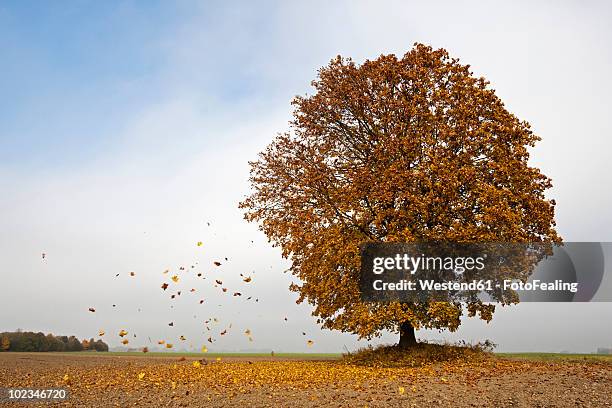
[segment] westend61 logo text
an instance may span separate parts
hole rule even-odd
[[[604,268],[603,243],[564,243],[559,245],[543,242],[515,243],[494,242],[466,243],[440,242],[368,242],[361,246],[361,269],[359,285],[362,300],[366,302],[471,302],[475,299],[484,302],[494,302],[508,304],[520,301],[563,302],[599,300],[604,301],[612,298],[609,291],[600,291],[599,296],[594,298],[603,279]],[[612,252],[612,244],[604,246]]]
[[[446,270],[461,274],[467,271],[475,270],[480,271],[485,268],[485,260],[486,256],[472,257],[433,257],[422,255],[416,257],[406,254],[397,254],[393,257],[375,257],[373,260],[373,273],[378,275],[388,270],[402,270],[414,275],[418,270],[429,271],[435,270],[436,271]]]

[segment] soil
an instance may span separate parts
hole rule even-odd
[[[0,387],[62,387],[69,390],[69,399],[62,402],[0,402],[0,406],[14,407],[55,406],[84,407],[146,406],[207,407],[413,407],[443,406],[449,407],[612,407],[612,364],[603,362],[538,362],[512,361],[495,358],[483,364],[438,364],[422,368],[389,369],[346,366],[336,361],[289,361],[278,358],[230,357],[218,361],[214,359],[180,358],[57,354],[51,353],[0,353]]]

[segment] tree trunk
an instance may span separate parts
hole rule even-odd
[[[414,328],[409,321],[406,321],[400,325],[400,337],[398,345],[401,348],[406,348],[414,346],[417,344],[415,333],[415,329]]]

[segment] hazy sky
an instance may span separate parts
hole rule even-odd
[[[271,141],[276,132],[288,130],[291,97],[307,92],[317,70],[338,54],[360,61],[387,53],[403,54],[417,41],[444,48],[489,80],[512,112],[531,123],[543,140],[533,151],[532,162],[553,178],[559,231],[566,241],[612,241],[610,135],[612,127],[609,117],[612,90],[611,7],[605,2],[436,2],[436,6],[417,2],[195,2],[3,1],[0,12],[0,330],[22,329],[92,337],[102,328],[111,347],[119,345],[118,330],[130,331],[130,346],[143,346],[161,339],[199,348],[208,336],[202,321],[215,316],[220,321],[211,328],[217,341],[209,349],[269,349],[291,351],[340,351],[357,347],[355,336],[319,330],[307,305],[295,305],[296,296],[288,291],[287,264],[254,226],[244,222],[236,204],[247,192],[248,162]],[[586,304],[524,304],[498,311],[492,324],[467,319],[457,333],[418,332],[420,338],[441,339],[494,340],[502,351],[592,351],[599,346],[612,346],[612,303]],[[170,280],[161,272],[200,262],[172,288],[179,287],[183,294],[172,302],[159,285]],[[219,278],[229,289],[226,295],[212,285]],[[238,274],[253,275],[253,282],[245,285]],[[395,336],[385,335],[379,342],[395,342]],[[198,271],[209,277],[203,281],[194,276]],[[242,332],[252,330],[252,344]],[[312,349],[306,346],[307,338],[316,342]],[[232,323],[227,335],[218,335]]]

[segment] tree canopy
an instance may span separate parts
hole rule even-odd
[[[529,149],[539,140],[528,124],[509,112],[485,79],[474,76],[468,65],[463,65],[444,50],[417,44],[405,56],[385,55],[358,65],[349,58],[338,57],[319,70],[312,95],[298,96],[293,100],[294,116],[288,132],[279,134],[251,165],[251,194],[241,204],[247,220],[257,222],[272,243],[292,262],[291,271],[301,282],[290,287],[299,294],[298,302],[308,301],[323,327],[354,333],[368,339],[384,330],[398,331],[413,328],[457,329],[463,312],[490,321],[495,307],[478,301],[467,304],[431,303],[363,303],[359,291],[360,245],[366,242],[404,242],[427,241],[466,242],[561,242],[554,227],[554,201],[545,198],[545,191],[551,187],[551,180],[529,164]]]
[[[0,333],[0,351],[25,352],[71,351],[95,350],[96,351],[109,351],[108,345],[100,339],[96,341],[92,338],[89,340],[80,340],[74,336],[55,336],[50,333],[46,335],[41,332],[25,332],[19,330],[15,332],[6,332]]]

